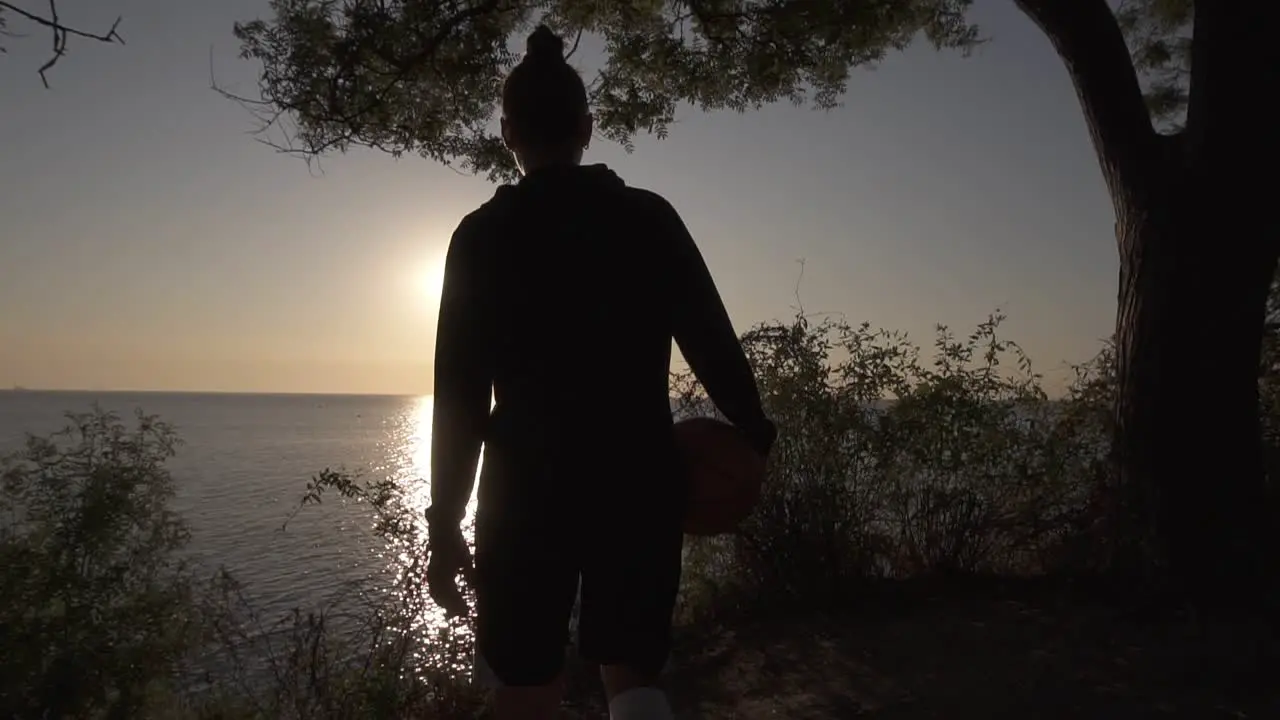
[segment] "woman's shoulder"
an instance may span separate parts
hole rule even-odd
[[[661,221],[679,218],[679,214],[668,199],[656,191],[638,187],[629,186],[624,190],[628,203],[636,216]]]
[[[464,216],[459,223],[454,235],[472,235],[482,231],[499,221],[508,214],[512,197],[512,186],[504,185],[498,188],[493,197],[486,201],[477,208]]]
[[[628,199],[634,202],[656,206],[671,206],[665,197],[656,191],[646,188],[629,185],[625,188],[624,192]]]
[[[503,184],[497,187],[492,197],[483,203],[476,209],[463,218],[463,222],[481,222],[505,213],[509,208],[516,195],[516,186]]]

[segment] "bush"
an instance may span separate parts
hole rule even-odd
[[[174,484],[164,466],[178,443],[170,427],[152,417],[139,415],[135,428],[126,427],[115,415],[97,410],[69,416],[69,427],[47,438],[29,437],[23,449],[0,459],[0,633],[5,650],[0,655],[0,715],[6,718],[139,717],[157,697],[170,689],[181,659],[200,639],[190,571],[174,554],[189,539],[185,525],[168,507]]]
[[[388,483],[361,483],[344,473],[325,471],[313,480],[303,504],[318,503],[327,489],[374,508],[377,532],[405,562],[391,584],[347,589],[319,607],[280,618],[262,618],[225,569],[206,582],[180,556],[190,537],[184,522],[168,507],[175,488],[165,465],[179,443],[170,426],[141,413],[130,427],[113,414],[96,409],[69,417],[69,427],[48,437],[29,437],[23,449],[0,459],[0,638],[0,717],[22,719],[85,718],[235,719],[412,717],[431,718],[474,717],[483,701],[459,671],[469,659],[466,634],[427,626],[434,609],[425,596],[419,534],[401,490]]]
[[[1003,316],[995,314],[962,339],[945,327],[938,327],[930,360],[903,335],[828,318],[762,325],[747,333],[743,340],[758,377],[766,408],[781,428],[762,503],[738,535],[690,542],[690,593],[737,589],[759,602],[839,603],[855,586],[872,579],[979,573],[1038,574],[1094,561],[1076,549],[1105,480],[1110,417],[1110,353],[1105,350],[1092,362],[1080,367],[1064,398],[1049,399],[1021,348],[998,333]],[[702,388],[689,373],[674,378],[685,409],[706,407]]]
[[[425,539],[421,519],[409,506],[406,489],[389,480],[366,481],[346,471],[326,469],[310,480],[298,509],[321,503],[327,495],[336,494],[346,502],[368,505],[373,514],[373,531],[384,542],[388,556],[399,559],[388,577],[342,588],[311,610],[296,609],[282,618],[263,617],[243,594],[232,576],[224,572],[216,578],[204,604],[204,616],[215,641],[203,664],[214,667],[212,687],[189,706],[188,714],[210,720],[240,720],[382,718],[472,718],[484,706],[484,696],[469,684],[470,640],[465,622],[446,623],[425,593]]]
[[[402,487],[327,469],[311,480],[301,508],[334,494],[372,509],[375,531],[400,563],[387,582],[349,589],[320,607],[279,618],[262,618],[225,570],[203,583],[179,556],[190,535],[169,506],[174,484],[164,466],[179,443],[169,426],[141,413],[132,427],[98,409],[70,417],[68,428],[0,459],[0,683],[0,716],[8,718],[255,718],[477,717],[484,700],[469,684],[469,633],[465,622],[445,625],[425,594],[423,525]],[[710,610],[785,606],[823,609],[847,603],[868,581],[979,574],[1021,575],[1074,574],[1105,569],[1141,543],[1141,532],[1126,522],[1126,500],[1107,472],[1114,394],[1114,354],[1109,345],[1082,367],[1062,397],[1049,398],[1022,350],[999,333],[1003,316],[995,314],[963,338],[939,326],[929,355],[903,335],[829,317],[760,325],[743,336],[768,411],[780,427],[762,503],[737,534],[688,542],[682,612],[690,620]],[[1274,448],[1280,393],[1277,326],[1271,323],[1260,371],[1263,423]],[[685,413],[709,407],[697,381],[687,372],[672,376]]]

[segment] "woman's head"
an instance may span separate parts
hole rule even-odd
[[[505,80],[502,96],[502,131],[504,139],[526,173],[531,165],[553,162],[579,162],[592,133],[592,119],[589,113],[585,86],[579,74],[564,60],[564,41],[545,26],[540,25],[528,38],[526,55]]]

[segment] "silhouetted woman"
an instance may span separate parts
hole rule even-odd
[[[563,58],[563,41],[541,26],[528,39],[526,55],[504,83],[502,133],[524,176],[463,219],[448,249],[436,341],[431,482],[429,582],[432,596],[450,612],[466,612],[456,580],[470,565],[461,527],[483,444],[485,452],[478,497],[475,572],[477,649],[497,677],[496,706],[500,720],[553,718],[558,708],[569,617],[581,579],[580,652],[599,665],[614,720],[671,717],[665,696],[655,686],[669,652],[672,613],[680,579],[684,485],[673,445],[668,376],[673,337],[720,411],[766,455],[776,432],[763,413],[754,377],[704,261],[675,209],[654,192],[629,187],[604,165],[580,166],[593,129],[584,83]]]

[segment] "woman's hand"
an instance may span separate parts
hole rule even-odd
[[[452,528],[430,528],[429,533],[427,580],[429,594],[433,601],[445,611],[447,617],[465,616],[468,611],[468,606],[459,584],[460,577],[469,582],[472,571],[472,558],[461,526]]]

